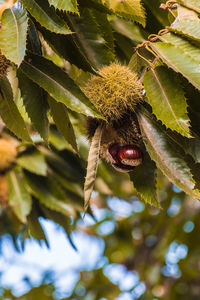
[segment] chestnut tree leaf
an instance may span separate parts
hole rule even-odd
[[[93,189],[96,177],[98,165],[100,149],[101,138],[102,134],[103,126],[101,125],[99,125],[96,130],[91,142],[91,144],[88,156],[88,160],[87,171],[84,186],[84,213],[86,213],[89,203]]]
[[[177,47],[170,43],[157,42],[155,43],[151,43],[152,48],[163,61],[165,63],[171,68],[175,71],[182,74],[184,77],[188,79],[188,81],[198,89],[200,89],[200,64],[190,56],[181,49]]]
[[[179,0],[175,1],[197,12],[200,13],[200,4],[199,0]]]
[[[170,43],[174,45],[175,47],[179,48],[185,53],[191,57],[192,59],[196,61],[200,64],[200,54],[199,47],[197,47],[194,45],[188,40],[173,33],[168,33],[164,35],[159,38],[164,42]]]
[[[70,29],[63,19],[60,18],[56,13],[54,8],[49,6],[48,0],[41,0],[43,1],[37,0],[21,0],[22,3],[24,7],[35,19],[38,22],[44,27],[53,32],[60,34],[71,34],[71,30]]]
[[[189,118],[187,114],[187,104],[185,96],[176,74],[172,71],[163,66],[159,66],[154,69],[152,68],[144,75],[143,81],[146,93],[148,103],[152,106],[153,112],[159,120],[169,128],[176,131],[181,134],[185,136],[190,137],[189,124]]]
[[[9,204],[12,208],[13,211],[22,223],[26,223],[27,219],[26,219],[29,214],[31,210],[32,204],[32,200],[30,195],[26,188],[26,186],[24,176],[20,169],[21,168],[15,168],[13,169],[6,174],[7,178],[9,190]]]
[[[38,132],[43,139],[47,142],[48,140],[48,134],[49,124],[47,116],[48,106],[46,99],[46,96],[45,91],[31,80],[19,69],[18,72],[19,86],[21,91],[21,95],[23,99],[23,103],[25,107],[27,113],[29,117],[32,122],[34,127]]]
[[[146,110],[142,110],[142,112],[138,113],[138,119],[142,133],[145,136],[144,141],[147,150],[152,160],[154,160],[157,166],[170,181],[177,186],[187,194],[195,198],[200,199],[200,191],[195,189],[195,183],[191,172],[189,167],[184,159],[184,151],[177,145],[166,131],[163,125],[162,125],[151,116]]]
[[[73,127],[69,118],[67,109],[65,105],[56,101],[51,97],[49,97],[48,100],[52,116],[56,125],[56,126],[60,132],[64,137],[66,140],[72,147],[76,152],[78,152],[78,148],[77,146],[76,139]]]
[[[13,7],[5,10],[4,11],[2,15],[1,23],[0,38],[0,48],[2,53],[11,61],[18,65],[21,63],[24,57],[26,49],[26,40],[28,24],[28,20],[26,12],[21,8],[18,8],[14,6]]]
[[[79,14],[77,3],[77,0],[48,0],[49,4],[54,6],[56,10],[57,9],[62,10],[68,12]]]
[[[2,119],[6,125],[9,130],[13,132],[16,136],[24,141],[31,142],[31,139],[27,130],[26,125],[13,99],[13,94],[10,83],[9,82],[6,76],[0,78],[0,115]]]
[[[49,208],[53,210],[57,211],[67,216],[75,216],[75,212],[74,208],[70,205],[66,196],[64,192],[61,188],[54,180],[50,178],[50,175],[48,178],[40,176],[37,176],[33,174],[26,172],[25,175],[27,183],[30,189],[31,194],[35,197],[43,204]]]
[[[103,119],[103,117],[99,114],[94,106],[70,77],[69,77],[67,73],[57,66],[52,62],[41,56],[34,54],[29,54],[25,61],[21,64],[21,70],[32,80],[49,93],[56,101],[64,103],[68,107],[72,110],[83,114]]]
[[[87,57],[80,48],[75,42],[73,36],[71,35],[63,35],[54,33],[49,31],[42,27],[37,24],[37,26],[39,30],[42,34],[45,40],[55,53],[59,55],[62,59],[63,58],[72,64],[76,65],[77,67],[89,72],[96,74]]]
[[[75,33],[73,36],[76,44],[79,47],[95,70],[100,68],[105,65],[109,65],[114,59],[114,54],[110,49],[105,39],[105,28],[107,25],[109,29],[109,24],[108,22],[103,26],[104,30],[100,29],[103,28],[98,23],[103,21],[97,18],[97,14],[93,13],[92,9],[84,8],[80,8],[80,16],[67,15],[69,22],[70,26]]]
[[[133,20],[143,25],[143,27],[145,26],[146,22],[145,15],[145,11],[142,5],[140,0],[125,0],[121,1],[117,0],[102,0],[103,5],[104,4],[116,14],[125,18]]]
[[[169,28],[170,31],[173,31],[182,35],[186,36],[186,37],[194,40],[198,42],[200,41],[200,20],[187,19],[183,19],[176,22],[170,27]]]
[[[134,170],[129,173],[130,178],[133,183],[136,190],[138,194],[142,199],[145,203],[147,203],[156,207],[160,207],[156,191],[156,173],[157,167],[156,169],[156,164],[152,161],[147,152],[143,151],[143,161],[141,165],[137,166]]]
[[[35,174],[44,176],[47,175],[47,165],[43,154],[37,150],[35,150],[30,153],[26,153],[17,158],[17,164],[19,165],[23,168]]]

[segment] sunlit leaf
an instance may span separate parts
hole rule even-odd
[[[19,69],[18,71],[19,85],[20,88],[23,101],[26,111],[33,124],[33,125],[40,135],[45,141],[48,141],[48,120],[47,115],[48,105],[46,99],[45,91],[32,81]]]
[[[108,65],[114,60],[114,56],[112,52],[109,48],[104,38],[104,32],[102,32],[101,28],[98,23],[98,21],[95,17],[95,15],[92,10],[85,8],[80,10],[80,16],[76,16],[68,15],[68,19],[72,30],[76,33],[74,36],[74,40],[83,52],[90,62],[92,66],[96,69],[98,69],[104,65]]]
[[[98,117],[102,118],[96,109],[70,77],[69,77],[67,73],[50,61],[40,56],[34,54],[30,54],[27,58],[21,65],[21,69],[27,76],[41,87],[43,88],[56,100],[63,103],[72,110],[86,115],[90,115],[94,117]]]
[[[76,44],[72,35],[60,35],[53,33],[38,25],[38,27],[44,38],[51,48],[61,57],[80,68],[84,70],[93,73],[97,74],[96,73],[90,64],[89,59],[88,61],[87,57]]]
[[[197,88],[200,89],[200,64],[196,61],[190,56],[182,50],[169,43],[157,42],[155,43],[151,43],[151,46],[153,49],[167,65],[175,71],[180,73],[190,81],[192,85],[193,85]]]
[[[195,183],[189,167],[184,159],[183,152],[179,146],[174,142],[166,132],[164,128],[145,111],[141,112],[143,113],[139,113],[138,117],[143,136],[145,136],[144,141],[147,149],[151,158],[151,159],[155,161],[157,166],[169,180],[177,186],[186,193],[196,198],[200,199],[200,192],[194,189],[195,187]]]
[[[191,39],[195,40],[199,42],[200,40],[200,20],[183,19],[176,22],[170,27],[169,28],[170,30],[185,36]]]
[[[56,14],[55,9],[50,7],[48,3],[48,0],[41,0],[43,1],[35,0],[23,0],[21,1],[23,5],[34,18],[44,27],[53,32],[61,34],[69,34],[72,32],[71,31],[66,23]]]
[[[189,118],[187,115],[187,104],[185,96],[181,86],[176,75],[165,67],[161,67],[151,68],[145,75],[143,81],[147,97],[147,100],[152,107],[154,113],[159,120],[169,128],[176,131],[185,136],[190,136],[189,125]]]
[[[9,189],[9,204],[16,215],[23,224],[24,222],[25,224],[27,215],[30,213],[32,204],[32,200],[30,195],[26,189],[24,177],[22,172],[16,168],[7,173],[7,177]]]
[[[77,157],[68,155],[68,160],[66,160],[60,155],[41,146],[39,149],[45,156],[46,159],[49,165],[66,179],[68,179],[72,180],[76,182],[82,181],[82,177],[84,176],[82,167],[80,164],[79,159],[78,161],[79,163],[76,162]]]
[[[3,54],[10,60],[19,66],[22,61],[24,57],[26,48],[26,39],[28,24],[27,14],[25,12],[22,8],[17,8],[13,5],[12,9],[6,9],[3,13],[1,21],[0,40],[0,48]]]
[[[108,6],[113,12],[119,15],[136,21],[140,23],[141,23],[144,27],[146,23],[145,18],[145,12],[140,0],[125,0],[121,1],[117,0],[102,0],[102,2]]]
[[[43,175],[43,176],[47,175],[47,165],[44,158],[44,155],[40,152],[36,150],[37,151],[32,151],[32,152],[21,155],[17,160],[17,164],[21,166],[23,168],[35,174],[39,175]]]
[[[84,189],[84,212],[86,212],[88,207],[91,196],[93,189],[97,171],[99,158],[100,147],[102,132],[102,126],[100,125],[96,130],[92,140],[88,156],[88,161],[87,172],[85,180]]]
[[[6,125],[10,131],[12,131],[16,136],[25,141],[31,142],[31,140],[24,121],[14,101],[13,100],[13,95],[11,87],[9,82],[7,78],[5,77],[0,77],[0,92],[1,90],[0,97],[0,115]]]
[[[177,2],[185,6],[198,12],[199,14],[200,12],[200,4],[199,0],[177,0]]]
[[[57,127],[60,132],[65,138],[68,142],[73,148],[77,153],[78,151],[75,134],[73,128],[73,127],[69,118],[66,106],[64,104],[57,102],[51,97],[50,96],[48,100],[51,111],[52,116]]]
[[[25,174],[26,180],[32,194],[43,204],[49,208],[56,211],[60,212],[65,215],[70,216],[75,216],[75,212],[73,208],[68,202],[68,201],[64,192],[57,183],[49,178],[38,176],[28,173]]]
[[[131,21],[125,20],[121,18],[117,17],[112,20],[111,19],[111,24],[114,30],[119,33],[134,41],[136,43],[141,43],[145,40],[142,34],[138,25]]]
[[[173,44],[176,47],[181,49],[186,54],[190,56],[191,56],[192,59],[196,61],[200,64],[200,52],[199,47],[196,46],[191,43],[190,41],[172,33],[168,33],[160,37],[161,40],[165,42]]]
[[[79,14],[78,8],[77,5],[77,1],[75,0],[71,0],[65,1],[67,0],[48,0],[50,5],[52,5],[57,9],[62,10],[68,12]]]

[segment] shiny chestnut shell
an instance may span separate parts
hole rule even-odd
[[[112,144],[108,147],[108,156],[113,167],[117,169],[118,171],[123,172],[129,172],[135,168],[133,167],[140,165],[142,162],[142,152],[138,146],[134,145],[123,145],[116,143]]]
[[[127,160],[140,159],[142,158],[142,153],[139,147],[135,145],[123,145],[125,146],[120,146],[118,152],[118,158],[121,160],[125,160],[123,159]]]

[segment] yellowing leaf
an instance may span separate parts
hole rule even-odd
[[[169,128],[176,131],[181,134],[185,136],[190,137],[189,124],[189,118],[187,115],[187,104],[185,96],[181,86],[175,73],[169,70],[165,67],[161,66],[162,67],[151,68],[145,75],[143,81],[147,97],[147,100],[152,107],[154,113],[159,120]]]
[[[26,48],[26,39],[28,24],[27,14],[25,12],[22,8],[18,8],[14,7],[11,9],[6,9],[3,13],[1,22],[0,37],[0,48],[2,53],[10,60],[19,66],[22,61],[24,57]]]
[[[48,0],[50,5],[53,5],[56,9],[63,10],[67,12],[69,12],[79,14],[77,3],[77,1],[75,0]]]
[[[87,173],[86,175],[84,187],[84,213],[87,210],[91,196],[93,189],[96,176],[99,158],[100,147],[102,132],[102,125],[100,125],[96,130],[94,136],[93,136],[89,152],[88,159]]]
[[[9,190],[9,203],[17,217],[19,218],[21,222],[25,223],[27,215],[30,213],[32,204],[32,200],[30,195],[27,190],[26,190],[24,177],[22,172],[20,172],[20,169],[15,168],[15,169],[7,173],[7,177]]]
[[[146,23],[145,18],[145,12],[140,0],[125,0],[121,1],[117,0],[102,0],[103,4],[105,4],[107,5],[109,9],[113,10],[114,12],[115,13],[129,19],[132,19],[140,23],[141,23],[144,27]]]

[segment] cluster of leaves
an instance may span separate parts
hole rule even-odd
[[[23,245],[25,239],[31,236],[40,241],[47,240],[38,220],[39,216],[51,219],[63,226],[68,235],[70,234],[71,215],[74,219],[79,217],[83,207],[83,187],[87,154],[88,142],[81,137],[85,134],[83,129],[85,121],[82,114],[94,117],[102,118],[80,89],[81,82],[86,79],[100,67],[114,60],[114,40],[110,23],[108,22],[107,15],[124,15],[124,17],[135,19],[140,18],[144,26],[145,19],[143,10],[139,0],[136,7],[130,3],[131,10],[123,5],[113,5],[113,3],[101,3],[101,1],[81,1],[77,5],[76,1],[40,1],[23,1],[3,11],[1,20],[0,43],[1,52],[9,60],[11,65],[5,75],[0,78],[1,98],[0,115],[6,127],[2,133],[3,138],[11,135],[17,145],[18,153],[16,164],[11,170],[6,173],[9,191],[9,206],[1,212],[1,233],[10,233],[16,246],[17,237],[20,236]],[[99,169],[99,177],[107,178],[106,182],[97,179],[96,187],[103,192],[122,194],[122,185],[115,188],[112,179],[118,177],[102,165]],[[77,129],[76,138],[73,127]],[[130,189],[127,193],[131,194],[134,190]],[[76,155],[79,149],[80,158]],[[122,183],[127,179],[122,177]]]
[[[36,299],[90,299],[92,300],[104,298],[109,300],[118,299],[136,299],[136,295],[137,287],[142,281],[145,285],[146,289],[143,294],[138,299],[150,300],[154,298],[160,298],[164,300],[189,299],[198,299],[200,294],[199,283],[199,277],[200,261],[199,256],[200,250],[200,246],[197,242],[200,233],[199,224],[199,215],[200,207],[199,202],[187,197],[184,193],[163,181],[163,177],[159,177],[159,192],[162,199],[163,210],[153,207],[144,206],[142,202],[138,201],[135,197],[127,202],[121,200],[116,204],[114,200],[107,205],[106,201],[102,201],[102,198],[98,194],[95,199],[95,203],[99,208],[103,217],[96,224],[88,226],[80,226],[76,229],[89,235],[95,240],[97,237],[104,241],[105,248],[100,258],[101,264],[91,270],[82,270],[80,277],[75,286],[71,295],[66,298],[56,297],[55,288],[56,285],[54,281],[57,276],[48,276],[45,274],[40,286],[32,287],[30,291],[20,297],[14,296],[11,291],[5,289],[0,297],[0,299],[24,299],[29,300]],[[117,267],[123,268],[125,274],[138,274],[138,279],[131,285],[123,287],[119,283],[123,278],[114,279],[110,280],[107,270]],[[120,208],[124,206],[129,208],[131,212],[126,212],[124,217]],[[108,233],[107,228],[109,227],[108,223],[114,224],[113,229]],[[183,256],[180,249],[185,249],[185,253]],[[104,263],[102,267],[102,257],[104,257]],[[31,288],[31,277],[29,282],[27,278]],[[103,225],[106,230],[103,230]]]
[[[200,144],[199,139],[199,119],[200,107],[198,101],[200,84],[199,71],[200,52],[199,47],[200,34],[199,7],[198,0],[194,1],[181,0],[175,9],[168,8],[173,14],[160,10],[160,0],[149,1],[144,0],[144,8],[140,1],[126,0],[122,1],[110,0],[71,0],[67,1],[53,0],[24,0],[3,11],[1,19],[0,44],[1,52],[10,62],[9,72],[0,78],[0,115],[6,126],[4,131],[21,140],[18,144],[19,153],[16,166],[7,173],[9,188],[9,208],[2,213],[3,224],[8,224],[7,229],[2,225],[2,233],[9,231],[14,238],[18,233],[23,236],[22,240],[30,234],[40,240],[46,237],[35,220],[40,216],[50,218],[59,223],[70,233],[70,217],[79,218],[83,205],[83,188],[88,146],[84,134],[84,115],[104,119],[82,92],[83,84],[103,66],[107,65],[116,60],[129,65],[130,69],[142,77],[146,94],[146,100],[138,109],[137,114],[144,140],[144,163],[132,172],[130,176],[136,191],[144,201],[158,206],[156,191],[156,168],[160,169],[170,180],[191,196],[200,198],[198,169]],[[120,197],[126,197],[134,193],[125,175],[118,174],[103,162],[99,165],[95,188],[101,195],[114,194]],[[147,40],[150,33],[159,31],[167,26],[167,30]],[[132,48],[142,43],[135,53]],[[127,190],[121,188],[126,182]],[[117,187],[115,181],[120,182]],[[79,152],[80,158],[75,154]]]

